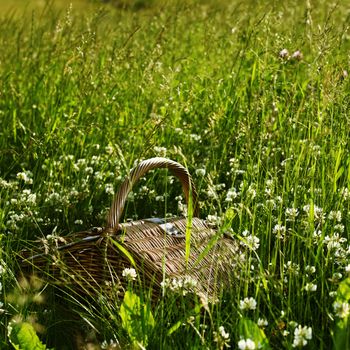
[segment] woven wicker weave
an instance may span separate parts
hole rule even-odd
[[[24,265],[31,266],[35,269],[43,271],[54,280],[78,286],[83,291],[89,293],[103,289],[109,280],[109,285],[127,284],[122,275],[123,268],[136,267],[140,280],[147,286],[152,287],[154,291],[159,292],[164,278],[173,279],[183,279],[191,277],[197,284],[193,291],[203,293],[212,296],[230,284],[237,266],[239,251],[237,242],[208,226],[199,216],[197,193],[191,177],[186,168],[176,162],[163,158],[153,158],[142,162],[132,170],[128,178],[124,181],[115,197],[108,216],[106,228],[95,229],[77,233],[64,237],[64,242],[59,242],[46,248],[46,252],[38,251],[25,254]],[[156,168],[168,168],[178,177],[181,182],[187,202],[192,198],[193,210],[192,227],[187,232],[190,232],[190,251],[189,260],[185,258],[186,246],[186,230],[189,221],[184,218],[175,218],[168,220],[148,219],[124,223],[120,222],[127,197],[133,186],[145,173]]]

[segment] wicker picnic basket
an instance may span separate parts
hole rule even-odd
[[[135,268],[141,282],[154,290],[157,296],[162,289],[162,282],[174,280],[182,281],[190,279],[192,292],[200,292],[212,297],[230,285],[238,268],[239,244],[233,239],[216,230],[199,218],[199,210],[196,190],[192,179],[186,168],[174,161],[158,157],[143,161],[133,169],[120,187],[115,197],[108,215],[106,227],[72,234],[54,241],[37,250],[26,251],[22,264],[36,271],[40,271],[50,277],[51,281],[77,287],[84,292],[91,294],[102,290],[108,286],[125,286],[128,282],[121,272],[126,268]],[[158,168],[168,168],[180,180],[187,203],[193,203],[193,216],[191,220],[185,218],[159,219],[147,219],[122,223],[120,221],[127,198],[135,183],[149,171]],[[188,254],[186,259],[186,239]]]

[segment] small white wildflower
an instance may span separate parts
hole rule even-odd
[[[163,147],[161,147],[155,146],[154,149],[155,153],[160,156],[165,157],[167,153],[167,148]]]
[[[257,193],[256,189],[251,185],[251,187],[250,185],[247,191],[247,195],[252,199],[254,199],[256,197]]]
[[[349,263],[346,267],[345,265],[345,272],[348,274],[350,274],[350,265]]]
[[[229,343],[230,339],[230,336],[228,332],[226,332],[223,326],[220,326],[217,333],[216,331],[213,332],[214,338],[214,342],[218,343],[218,347],[222,349],[226,346],[228,348],[230,347]]]
[[[268,326],[268,321],[266,319],[260,318],[259,318],[257,322],[258,326],[262,328]]]
[[[307,345],[307,341],[312,339],[312,328],[310,327],[304,326],[303,328],[300,324],[294,331],[294,338],[292,346],[295,347],[300,347],[305,346]]]
[[[114,188],[113,184],[106,184],[105,187],[105,191],[107,194],[114,195]]]
[[[254,341],[248,338],[249,339],[241,339],[238,343],[238,348],[241,350],[252,350],[256,349],[256,346]]]
[[[328,216],[328,219],[333,220],[339,222],[341,222],[342,218],[342,214],[341,211],[331,211]]]
[[[342,319],[343,319],[347,318],[350,314],[350,307],[349,303],[345,302],[335,301],[333,304],[333,308],[336,315],[338,317]]]
[[[114,341],[114,340],[111,339],[108,343],[105,339],[101,344],[101,349],[119,349],[119,343]]]
[[[27,184],[32,184],[33,182],[33,181],[30,177],[31,173],[29,172],[21,172],[17,173],[16,177],[20,180],[24,181]]]
[[[344,200],[348,200],[350,197],[350,192],[348,188],[344,187],[345,188],[342,188],[340,193]]]
[[[0,293],[2,290],[2,282],[0,282]]]
[[[287,219],[287,221],[294,221],[298,215],[299,213],[298,209],[296,208],[287,208],[285,212]]]
[[[74,224],[78,225],[82,225],[83,224],[83,220],[78,220],[80,219],[76,220],[75,219]]]
[[[282,225],[278,224],[276,224],[273,229],[273,233],[276,234],[277,238],[283,238],[285,234],[286,230],[286,227]]]
[[[93,175],[94,171],[92,167],[86,167],[85,170],[86,173],[91,175],[92,173]]]
[[[240,300],[240,306],[239,306],[241,310],[255,310],[257,305],[257,304],[256,300],[252,297],[248,298],[247,296],[244,300]]]
[[[279,53],[279,57],[283,59],[284,59],[288,58],[289,54],[288,50],[284,48],[285,49],[282,49]]]
[[[305,272],[309,274],[313,274],[317,271],[316,270],[315,266],[313,266],[307,265],[305,268]]]
[[[300,50],[295,51],[292,55],[291,58],[298,60],[301,60],[303,57],[303,55]]]
[[[340,233],[344,233],[345,228],[343,224],[336,224],[334,227],[334,231],[338,231]]]
[[[260,239],[257,237],[253,235],[247,235],[249,236],[245,236],[245,240],[242,241],[241,244],[242,245],[247,247],[252,250],[256,250],[259,248],[260,244]],[[241,234],[245,235],[243,234],[247,231],[245,231]]]
[[[239,192],[237,192],[236,188],[233,188],[229,189],[226,195],[225,201],[227,202],[231,202],[239,196]]]
[[[136,279],[137,275],[136,270],[133,268],[125,268],[122,272],[122,276],[126,278],[127,280],[131,281]]]
[[[308,292],[313,292],[317,290],[317,285],[312,283],[307,283],[304,288],[305,291]]]
[[[338,272],[334,273],[333,272],[332,278],[335,280],[341,280],[343,276],[342,273]]]
[[[195,173],[197,176],[204,177],[206,173],[206,170],[204,169],[196,169]]]

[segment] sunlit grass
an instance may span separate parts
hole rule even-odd
[[[220,1],[155,3],[143,9],[112,7],[74,2],[72,8],[58,1],[54,8],[33,0],[22,17],[25,1],[11,1],[0,5],[0,225],[0,297],[1,347],[7,347],[8,324],[11,320],[31,323],[44,342],[58,349],[72,349],[77,341],[103,345],[119,343],[121,348],[142,343],[151,349],[249,348],[253,341],[277,349],[291,349],[306,344],[309,349],[331,349],[334,339],[342,346],[346,341],[349,299],[346,280],[350,270],[349,225],[350,188],[349,119],[349,20],[346,4],[323,1],[254,2]],[[215,303],[208,303],[199,296],[182,297],[175,280],[168,292],[155,303],[149,300],[149,291],[135,282],[130,283],[124,306],[132,304],[132,316],[140,322],[133,328],[127,320],[130,315],[120,311],[124,299],[103,295],[86,300],[71,286],[31,285],[18,278],[17,252],[40,238],[42,244],[54,244],[68,233],[103,225],[116,189],[136,162],[152,156],[164,156],[187,164],[199,191],[201,217],[212,224],[232,226],[230,232],[248,254],[242,255],[243,264],[238,281]],[[184,197],[177,181],[162,170],[142,178],[130,197],[124,219],[181,215],[185,212]],[[138,332],[142,324],[146,333]]]

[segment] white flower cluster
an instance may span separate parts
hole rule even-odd
[[[128,281],[132,281],[136,279],[137,275],[136,270],[133,268],[125,268],[122,272],[122,276],[125,277]]]
[[[240,300],[240,304],[239,306],[241,310],[255,310],[257,305],[257,304],[256,300],[252,297],[247,297],[243,299],[245,300]]]
[[[308,340],[311,340],[312,338],[312,328],[310,327],[304,326],[303,328],[300,324],[299,326],[295,328],[294,333],[294,338],[292,346],[295,347],[302,347],[307,345]]]
[[[198,282],[190,276],[186,276],[183,278],[179,278],[165,279],[165,281],[161,282],[161,287],[164,289],[168,289],[176,293],[180,293],[184,296],[190,292],[193,292],[194,290],[197,286]]]
[[[238,348],[241,350],[252,350],[256,349],[256,345],[254,341],[248,338],[249,339],[241,339],[238,343]]]
[[[27,172],[21,172],[17,173],[16,177],[18,178],[16,179],[22,180],[24,183],[28,184],[32,184],[33,182],[32,178],[33,174],[29,171],[25,171]]]
[[[346,319],[350,314],[350,307],[349,303],[345,302],[335,301],[333,304],[333,309],[337,317],[338,317],[342,319]]]
[[[243,240],[241,241],[241,245],[242,245],[249,248],[253,250],[257,250],[259,248],[260,244],[260,239],[257,237],[251,234],[250,233],[248,230],[246,230],[242,232]]]
[[[229,347],[230,336],[228,332],[226,332],[223,326],[221,326],[218,328],[218,332],[214,331],[213,333],[214,337],[214,341],[218,344],[220,348],[223,348],[224,346]]]

